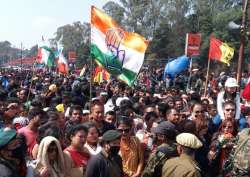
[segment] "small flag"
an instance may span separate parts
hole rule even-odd
[[[62,73],[63,74],[67,74],[69,70],[68,67],[68,63],[66,58],[64,57],[63,52],[62,53],[64,47],[63,46],[62,41],[63,37],[63,35],[57,43],[57,54],[56,54],[58,58],[57,63],[58,72]]]
[[[49,46],[48,42],[45,42],[44,38],[42,36],[42,40],[41,42],[38,46],[38,52],[37,59],[38,63],[43,64],[47,66],[52,67],[54,64],[55,60],[55,56],[53,51]]]
[[[110,75],[106,70],[99,66],[97,66],[94,71],[94,75],[93,78],[94,82],[99,84],[104,81],[108,81],[110,79]]]
[[[91,54],[97,63],[99,65],[106,69],[109,73],[115,76],[129,85],[132,86],[137,76],[144,61],[144,55],[148,45],[148,41],[143,37],[138,34],[134,33],[130,33],[125,31],[117,25],[115,21],[109,16],[92,5],[91,14]]]
[[[210,59],[219,61],[225,63],[229,66],[230,66],[230,62],[233,57],[234,53],[234,49],[230,47],[229,47],[227,43],[223,43],[223,42],[213,37],[211,37],[210,40],[209,58]]]

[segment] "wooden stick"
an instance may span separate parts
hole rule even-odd
[[[204,97],[208,96],[207,95],[207,91],[208,83],[209,76],[210,64],[210,59],[208,59],[207,71],[206,78],[205,86]]]

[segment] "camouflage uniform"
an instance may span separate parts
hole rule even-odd
[[[176,145],[174,144],[163,144],[157,148],[156,152],[151,155],[145,168],[143,172],[141,177],[160,177],[162,172],[162,168],[166,160],[171,158],[174,157],[178,156],[177,150],[176,149]]]

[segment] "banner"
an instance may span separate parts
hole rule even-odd
[[[186,36],[186,42],[185,51],[185,55],[189,57],[196,56],[200,55],[200,48],[201,38],[201,34],[199,33],[187,33]]]
[[[72,51],[71,51],[69,52],[68,53],[68,60],[74,62],[76,59],[76,52]]]

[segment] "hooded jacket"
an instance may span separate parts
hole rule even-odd
[[[43,167],[47,167],[49,169],[50,173],[50,177],[65,177],[65,171],[64,173],[65,168],[65,164],[63,152],[61,148],[60,142],[55,138],[51,136],[46,136],[48,137],[43,138],[40,144],[39,145],[37,158],[37,162],[35,168],[35,169],[37,172],[41,170]],[[50,163],[48,157],[48,149],[50,145],[53,141],[56,144],[57,148],[57,158],[53,165],[51,164]]]

